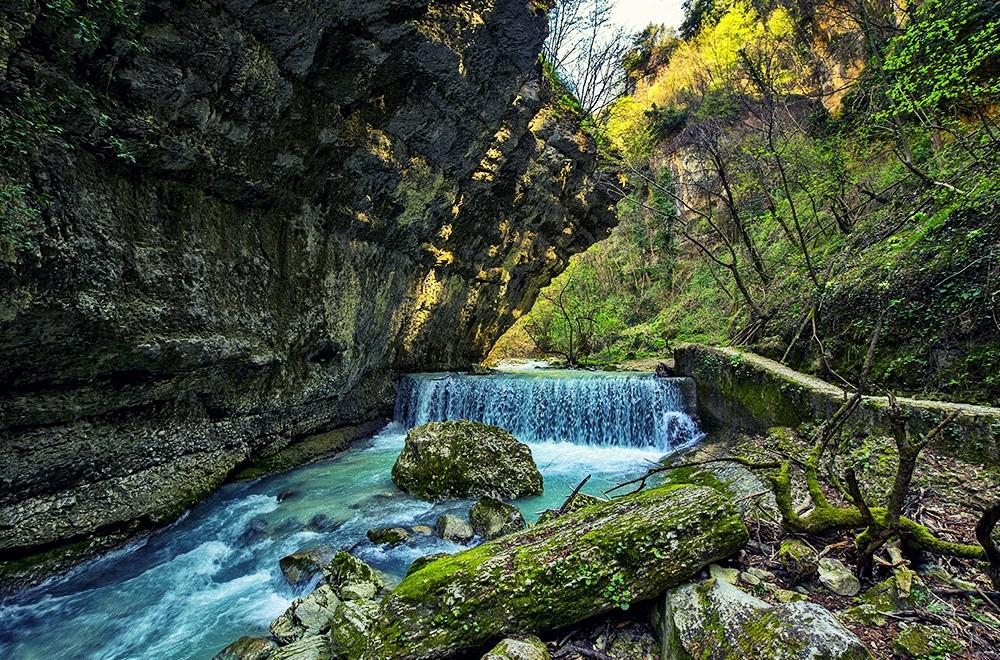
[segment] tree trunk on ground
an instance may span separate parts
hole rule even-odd
[[[731,502],[716,490],[698,486],[666,486],[585,508],[516,534],[509,535],[464,552],[436,560],[407,577],[383,603],[379,619],[372,632],[367,658],[440,658],[483,647],[506,634],[538,632],[567,626],[613,609],[652,598],[693,577],[703,566],[738,552],[748,540],[748,532]]]

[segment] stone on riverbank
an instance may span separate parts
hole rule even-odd
[[[370,591],[377,594],[385,588],[385,583],[382,577],[366,563],[345,551],[339,551],[324,569],[325,580],[343,600],[350,600],[361,591]]]
[[[469,421],[431,422],[413,429],[408,433],[404,447],[392,470],[392,478],[399,488],[421,499],[436,501],[452,498],[486,496],[507,500],[542,493],[543,479],[534,462],[529,448],[503,429]]]
[[[527,525],[523,516],[517,508],[493,498],[483,497],[470,510],[469,515],[470,523],[474,532],[485,540],[489,540],[525,529]]]
[[[228,646],[214,657],[213,660],[267,660],[279,646],[271,638],[245,636],[239,639]]]
[[[279,562],[279,567],[286,580],[293,586],[299,586],[310,580],[321,572],[323,567],[335,554],[336,550],[330,544],[301,550],[282,558]]]
[[[668,592],[655,620],[666,657],[694,657],[706,660],[720,660],[736,657],[752,657],[779,660],[819,659],[828,660],[867,660],[871,656],[861,641],[834,618],[830,612],[815,603],[799,602],[773,605],[747,594],[731,584],[713,577],[701,583],[689,583]]]
[[[270,632],[283,644],[288,644],[303,638],[318,635],[329,629],[330,621],[341,601],[329,585],[322,585],[305,597],[295,600],[286,611],[272,622],[269,627]]]
[[[564,515],[554,521],[494,540],[462,553],[438,559],[410,574],[384,602],[365,657],[441,658],[466,651],[511,632],[535,632],[563,627],[638,601],[649,599],[695,575],[703,566],[738,552],[747,542],[748,531],[730,502],[713,488],[691,486],[675,486],[654,489]]]

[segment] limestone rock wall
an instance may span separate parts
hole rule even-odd
[[[544,3],[522,1],[310,0],[288,3],[229,0],[98,3],[48,3],[20,0],[0,7],[0,143],[7,152],[0,173],[0,195],[5,203],[0,242],[0,555],[8,575],[19,574],[42,553],[51,561],[71,559],[171,519],[212,490],[236,468],[304,436],[374,418],[390,410],[395,376],[402,370],[461,367],[479,359],[570,257],[604,235],[613,223],[613,202],[597,184],[595,145],[549,106],[537,59],[545,34]]]

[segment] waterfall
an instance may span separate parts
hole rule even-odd
[[[395,419],[408,428],[432,421],[467,419],[502,427],[524,442],[568,442],[588,445],[650,447],[671,451],[695,443],[702,435],[696,423],[684,410],[684,399],[678,379],[660,378],[649,375],[546,371],[535,373],[504,373],[482,376],[454,374],[414,374],[403,377],[397,393]]]

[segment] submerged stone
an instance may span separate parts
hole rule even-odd
[[[517,508],[493,498],[483,497],[470,509],[469,518],[473,531],[485,540],[489,540],[525,529],[527,525],[523,516]]]
[[[502,537],[466,551],[438,559],[409,574],[384,601],[366,658],[400,657],[429,658],[447,657],[476,648],[489,641],[521,630],[543,631],[568,626],[609,611],[648,599],[693,576],[707,564],[738,552],[748,540],[747,530],[731,503],[713,488],[668,485],[561,516],[555,521]]]
[[[469,421],[431,422],[413,429],[407,435],[404,447],[392,470],[393,481],[403,490],[421,499],[436,501],[452,498],[486,496],[507,500],[542,493],[543,479],[534,462],[529,448],[503,429]]]
[[[386,545],[395,546],[407,542],[411,537],[410,533],[405,529],[400,527],[392,527],[390,528],[377,528],[368,530],[367,535],[368,539],[373,543],[381,545]]]

